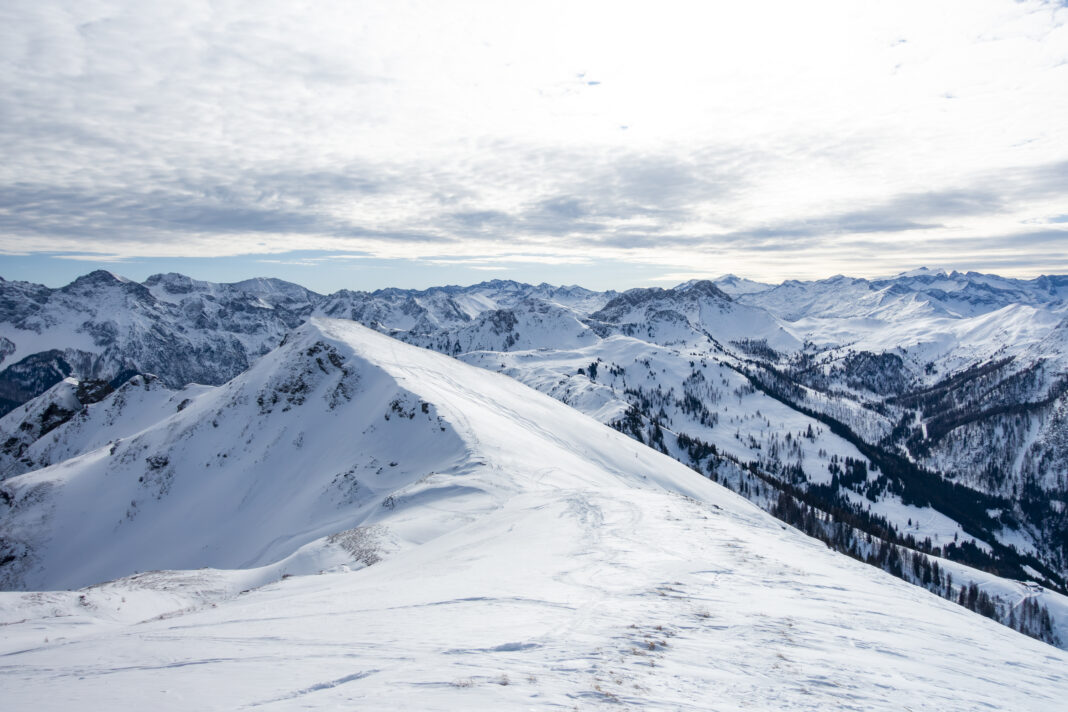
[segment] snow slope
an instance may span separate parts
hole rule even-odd
[[[36,567],[23,571],[25,584],[74,585],[116,575],[124,568],[223,566],[249,570],[143,574],[74,593],[7,593],[0,596],[0,686],[11,709],[382,709],[835,709],[1054,710],[1068,692],[1067,655],[829,550],[670,459],[508,378],[400,343],[349,322],[314,319],[251,370],[121,443],[114,456],[105,447],[1,485],[16,504],[3,516],[5,535],[41,530]],[[242,595],[233,591],[271,566],[300,555],[326,572],[289,578]],[[169,487],[143,499],[138,516],[116,525],[114,511],[137,486],[139,477],[172,467]],[[341,566],[340,530],[364,533],[364,550]],[[364,466],[341,499],[334,478],[341,466]],[[138,457],[106,467],[127,447]],[[160,456],[169,462],[156,470],[147,459]]]

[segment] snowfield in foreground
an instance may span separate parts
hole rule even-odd
[[[191,709],[652,709],[1053,710],[1068,697],[1068,655],[825,548],[680,464],[510,379],[390,339],[347,321],[313,320],[247,373],[216,389],[194,389],[174,412],[136,432],[117,433],[112,443],[3,483],[9,498],[0,534],[22,547],[21,565],[7,568],[8,583],[22,588],[81,586],[127,577],[76,591],[0,593],[0,685],[5,709]],[[135,573],[163,567],[185,571]]]

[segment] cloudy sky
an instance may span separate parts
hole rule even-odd
[[[277,275],[320,290],[468,283],[496,277],[617,288],[733,273],[769,281],[845,274],[880,276],[922,265],[989,271],[1024,277],[1068,271],[1068,8],[1064,2],[989,0],[895,2],[436,2],[5,0],[0,10],[0,276],[56,284],[101,266],[137,278],[172,269],[212,280]]]

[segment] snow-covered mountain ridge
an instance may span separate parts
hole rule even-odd
[[[85,407],[48,435],[71,431],[70,443],[88,423],[111,443],[84,441],[62,461],[3,482],[3,540],[24,546],[25,563],[5,560],[4,572],[24,585],[75,585],[125,573],[131,576],[72,593],[0,593],[0,668],[5,703],[21,709],[110,709],[149,704],[155,709],[273,709],[391,706],[418,710],[612,707],[679,709],[1050,709],[1068,692],[1067,655],[827,549],[694,471],[509,378],[392,339],[346,321],[313,319],[246,372],[216,388],[195,387],[179,393],[135,383]],[[181,566],[185,571],[133,574],[133,569]],[[322,574],[291,577],[242,594],[285,573]],[[1051,592],[1040,594],[1051,606],[1064,600]]]
[[[155,373],[161,385],[180,389],[195,380],[217,385],[243,372],[277,344],[289,329],[316,314],[351,319],[398,338],[516,378],[710,475],[835,547],[911,579],[888,552],[859,542],[866,536],[924,553],[931,562],[945,557],[1063,591],[1068,570],[1068,422],[1064,277],[1009,280],[994,276],[919,270],[886,280],[832,279],[772,287],[728,276],[714,282],[697,280],[672,288],[608,293],[497,280],[467,287],[337,293],[325,296],[273,279],[218,285],[171,274],[154,276],[141,286],[106,273],[93,273],[60,290],[0,281],[5,320],[0,324],[0,387],[22,399],[68,378],[104,380],[117,389],[131,373]],[[94,420],[60,438],[57,423],[79,420],[87,409],[46,393],[0,420],[0,478],[54,463],[83,442],[99,442]],[[835,523],[821,524],[792,503],[801,502]]]
[[[389,519],[391,530],[409,544],[440,534],[424,511],[406,532],[404,509],[411,503],[440,497],[478,512],[526,489],[619,486],[621,482],[691,494],[701,477],[517,382],[396,341],[348,321],[312,319],[248,371],[218,388],[194,386],[175,393],[136,379],[54,431],[70,449],[53,464],[5,481],[0,532],[7,550],[18,555],[3,568],[7,588],[66,588],[83,586],[150,568],[251,568],[278,562],[320,537]],[[535,473],[516,470],[504,478],[498,474],[514,458],[526,468],[530,451],[547,458]],[[440,505],[442,527],[468,520],[468,514],[448,515]],[[742,500],[729,499],[731,508],[756,515]],[[542,425],[568,419],[566,434]],[[87,430],[96,437],[75,446],[76,436]],[[614,451],[627,443],[626,459]],[[634,475],[635,465],[650,474]]]

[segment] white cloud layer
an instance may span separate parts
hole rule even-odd
[[[464,259],[488,269],[514,253],[544,264],[615,260],[661,265],[665,272],[735,272],[766,279],[884,272],[928,262],[1025,275],[1068,271],[1068,11],[1063,3],[1034,1],[741,3],[499,2],[146,2],[8,0],[0,10],[0,253],[62,252],[140,257],[263,254],[302,250],[357,252],[378,258]]]

